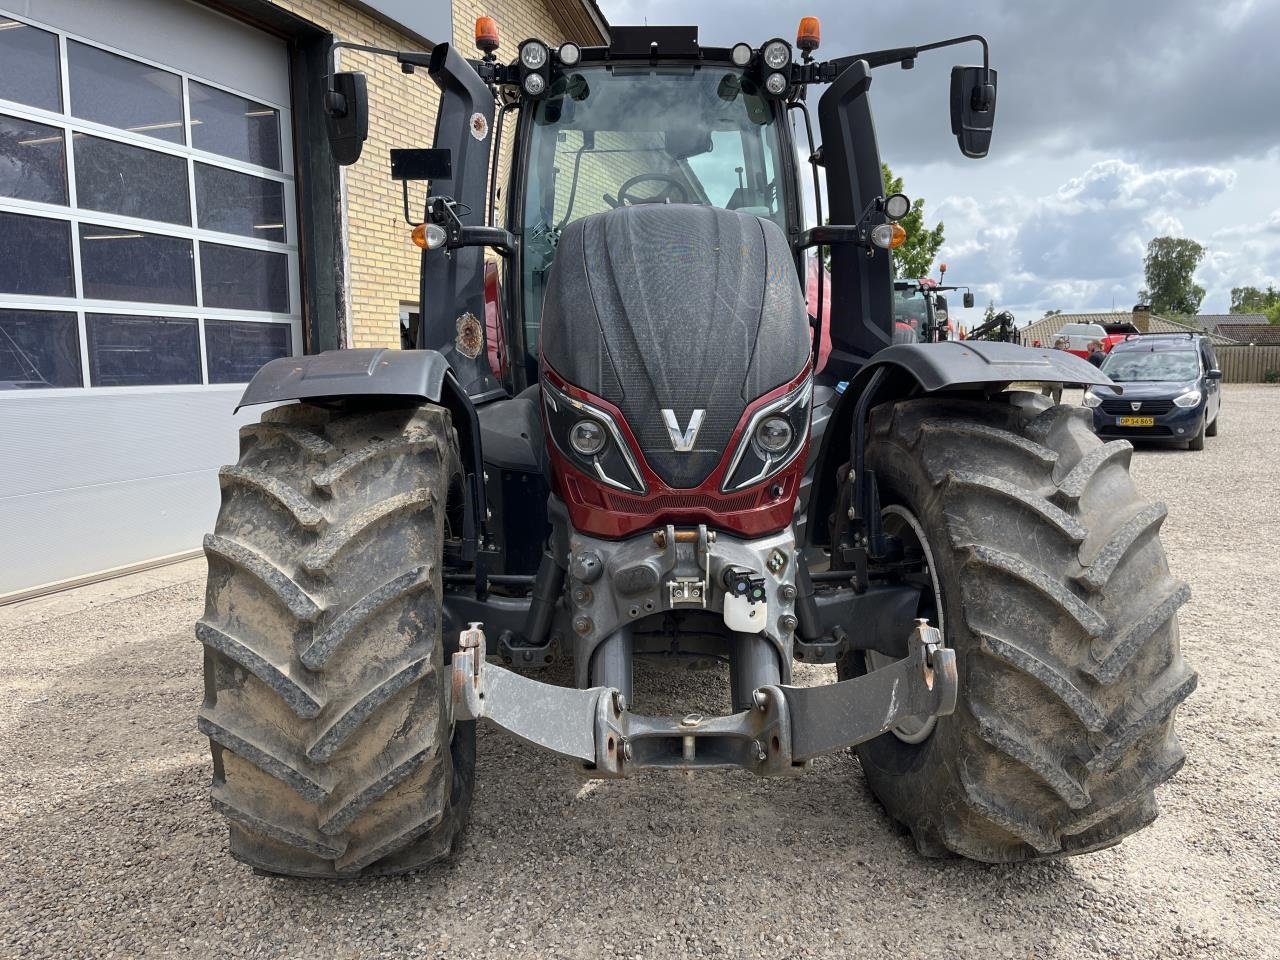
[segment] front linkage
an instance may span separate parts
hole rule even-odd
[[[955,710],[958,686],[955,652],[943,646],[940,631],[919,619],[908,639],[908,655],[891,666],[861,676],[822,686],[766,685],[754,691],[754,707],[728,716],[706,717],[696,713],[680,718],[648,717],[631,712],[622,693],[614,688],[573,689],[539,682],[487,661],[486,636],[479,622],[462,631],[451,665],[454,720],[487,719],[528,743],[581,761],[586,777],[604,779],[625,778],[642,769],[741,768],[762,776],[795,775],[814,757],[869,741],[908,719],[947,716]]]

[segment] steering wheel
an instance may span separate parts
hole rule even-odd
[[[679,180],[669,175],[658,173],[643,173],[632,177],[623,183],[619,189],[616,200],[606,195],[604,199],[614,207],[647,203],[688,202],[688,191]],[[655,181],[667,184],[667,188],[658,194],[648,197],[630,196],[630,190],[638,184],[647,181]],[[678,199],[672,198],[673,191],[678,192]]]

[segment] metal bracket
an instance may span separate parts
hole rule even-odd
[[[818,687],[771,685],[754,691],[754,708],[727,716],[663,718],[632,714],[616,689],[599,687],[583,690],[542,683],[485,661],[486,641],[480,623],[461,631],[459,649],[451,661],[454,717],[465,721],[487,718],[525,742],[581,761],[586,775],[595,778],[624,778],[641,769],[740,768],[766,777],[799,773],[811,758],[873,739],[909,717],[943,716],[955,711],[958,686],[954,651],[944,648],[938,631],[920,619],[908,642],[910,655],[892,665],[860,677]]]
[[[486,662],[485,636],[480,624],[474,623],[461,633],[459,648],[452,661],[452,684],[455,719],[476,720],[487,718],[527,743],[594,764],[597,757],[595,729],[598,701],[613,692],[601,687],[583,690],[546,684]]]
[[[798,762],[871,740],[910,717],[947,716],[954,711],[959,690],[954,650],[944,648],[940,632],[923,620],[918,620],[908,642],[909,656],[891,665],[862,676],[824,686],[808,687],[782,686],[792,723],[792,757]]]

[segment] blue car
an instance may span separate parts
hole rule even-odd
[[[1136,335],[1114,346],[1100,369],[1124,390],[1120,397],[1101,387],[1085,391],[1084,405],[1092,409],[1095,433],[1103,437],[1186,443],[1190,450],[1203,450],[1205,437],[1217,435],[1221,398],[1221,373],[1209,338],[1192,334]]]

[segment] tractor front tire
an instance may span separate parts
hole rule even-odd
[[[212,805],[229,820],[231,854],[264,873],[311,877],[349,877],[410,872],[448,855],[461,834],[470,803],[474,772],[474,723],[453,723],[441,615],[442,540],[455,524],[462,478],[457,444],[447,411],[434,407],[330,410],[297,403],[267,411],[259,423],[242,428],[240,462],[221,471],[222,505],[214,532],[204,540],[209,569],[205,611],[195,630],[204,647],[205,699],[197,724],[211,743],[213,762]]]
[[[1189,596],[1187,586],[1171,577],[1158,534],[1167,508],[1141,498],[1128,474],[1132,447],[1123,440],[1102,443],[1092,431],[1089,412],[1024,394],[1008,392],[993,400],[925,398],[881,406],[873,412],[868,454],[885,508],[913,514],[928,540],[941,600],[944,640],[956,653],[961,689],[955,713],[939,719],[922,743],[892,731],[856,749],[869,786],[891,816],[911,831],[919,851],[928,856],[960,855],[985,862],[1009,862],[1083,853],[1111,846],[1157,817],[1154,789],[1181,769],[1185,754],[1174,731],[1175,708],[1194,690],[1198,678],[1181,657],[1175,611]],[[855,652],[840,664],[843,677],[866,672],[868,661]]]

